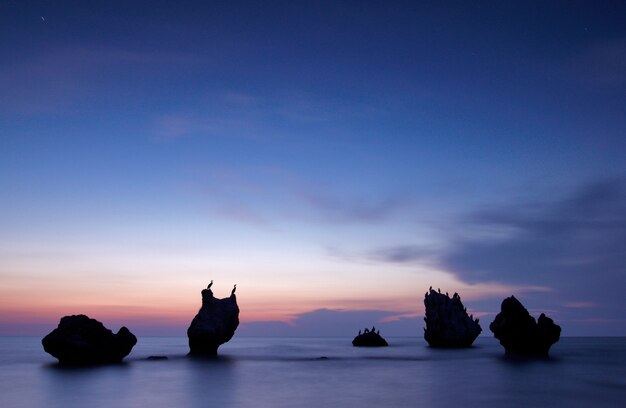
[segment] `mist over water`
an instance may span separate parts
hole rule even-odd
[[[214,360],[192,360],[186,357],[187,338],[142,338],[124,364],[103,367],[70,369],[58,368],[54,359],[42,350],[39,338],[0,337],[0,407],[205,407],[209,406],[298,407],[450,406],[456,404],[472,407],[533,406],[620,406],[626,399],[626,338],[564,338],[552,348],[551,359],[535,361],[513,361],[503,357],[503,349],[493,338],[479,338],[474,348],[462,350],[437,350],[426,347],[422,338],[388,338],[391,347],[376,349],[353,348],[346,338],[236,338],[220,348],[220,357]],[[169,360],[147,361],[149,355],[167,355]]]

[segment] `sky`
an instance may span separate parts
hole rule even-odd
[[[384,335],[422,336],[425,291],[431,286],[460,296],[470,312],[480,318],[484,337],[503,299],[513,294],[536,316],[544,311],[563,328],[562,336],[626,334],[626,4],[616,1],[489,2],[319,1],[1,1],[0,6],[0,335],[45,335],[64,315],[85,313],[115,330],[124,324],[138,335],[183,335],[200,304],[200,292],[212,279],[215,296],[226,297],[236,283],[241,322],[238,335],[350,335],[375,324]]]

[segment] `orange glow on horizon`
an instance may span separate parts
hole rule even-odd
[[[412,317],[424,314],[423,296],[430,285],[450,293],[459,292],[470,310],[472,300],[506,296],[527,291],[546,291],[541,287],[515,287],[493,283],[470,285],[443,271],[428,270],[418,273],[406,268],[395,270],[394,280],[384,279],[379,268],[371,265],[357,265],[354,270],[348,268],[331,279],[321,279],[312,271],[292,276],[288,280],[282,272],[271,276],[239,275],[236,282],[229,276],[216,273],[213,289],[215,297],[228,297],[234,283],[238,283],[237,295],[242,323],[276,321],[293,324],[300,315],[321,309],[344,311],[384,311],[393,313],[395,317]],[[130,276],[99,274],[72,281],[74,275],[36,277],[32,274],[5,274],[0,292],[0,323],[18,324],[39,323],[55,325],[63,315],[84,314],[103,322],[112,321],[141,326],[186,326],[201,307],[201,292],[207,282],[198,283],[203,276],[156,273],[150,277],[144,273]]]

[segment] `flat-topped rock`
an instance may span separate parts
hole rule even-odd
[[[41,340],[44,350],[59,360],[61,365],[91,365],[115,363],[121,362],[123,358],[129,354],[136,343],[138,339],[124,326],[115,335],[100,322],[85,315],[73,315],[61,318],[59,326]]]
[[[202,290],[202,306],[192,321],[190,326],[187,331],[189,342],[190,351],[189,356],[216,356],[218,347],[232,338],[239,324],[239,309],[237,303],[235,292],[235,287],[229,297],[221,299],[215,298],[209,284],[207,289]]]
[[[482,330],[479,324],[479,319],[475,319],[468,314],[461,300],[460,296],[456,293],[450,298],[447,294],[443,294],[438,291],[433,290],[432,286],[425,295],[424,303],[425,305],[425,319],[426,326],[424,330],[424,338],[431,347],[444,348],[459,348],[470,347]]]
[[[544,357],[548,356],[550,347],[560,339],[561,328],[557,325],[549,318],[542,313],[537,321],[532,317],[524,306],[513,295],[503,300],[501,307],[501,311],[490,325],[490,329],[505,349],[505,353],[509,355],[534,356]]]

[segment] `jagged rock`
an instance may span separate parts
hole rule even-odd
[[[202,291],[202,306],[197,314],[192,321],[190,326],[187,331],[191,356],[216,356],[218,347],[222,344],[227,342],[232,338],[239,323],[239,309],[237,303],[234,289],[229,298],[218,299],[214,297],[211,289],[207,288]]]
[[[373,330],[371,331],[368,330],[363,333],[359,332],[359,334],[354,338],[352,342],[353,346],[358,347],[384,347],[388,346],[387,341],[377,332]]]
[[[431,347],[446,348],[457,348],[470,347],[482,330],[479,324],[479,320],[468,315],[459,295],[456,292],[451,299],[447,294],[443,294],[430,288],[425,295],[424,303],[426,310],[424,336],[425,339]]]
[[[504,299],[501,305],[501,311],[490,325],[490,329],[505,349],[506,354],[513,355],[540,356],[544,357],[548,355],[550,347],[559,340],[561,330],[560,326],[554,324],[553,320],[549,318],[542,313],[537,322],[529,313],[525,307],[512,295],[511,297]]]
[[[74,315],[61,318],[59,326],[41,340],[44,350],[59,360],[60,365],[90,365],[114,363],[121,362],[124,357],[128,355],[138,339],[124,326],[115,335],[100,322],[85,315]]]

